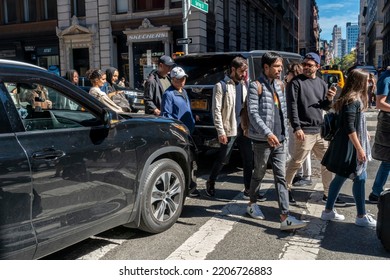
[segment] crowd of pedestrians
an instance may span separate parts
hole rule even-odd
[[[355,224],[366,227],[376,227],[376,221],[365,211],[365,185],[367,178],[367,164],[371,159],[371,151],[366,121],[365,112],[374,105],[380,110],[378,117],[378,125],[372,153],[372,157],[381,161],[369,198],[370,202],[377,203],[380,194],[383,190],[390,171],[390,108],[390,66],[378,79],[359,69],[350,71],[345,85],[341,91],[327,85],[318,74],[321,66],[320,57],[315,53],[306,54],[302,63],[289,64],[285,77],[281,77],[283,70],[283,57],[276,52],[266,52],[261,59],[263,73],[254,81],[248,81],[248,65],[246,60],[239,56],[231,61],[230,68],[225,77],[214,86],[213,93],[212,113],[220,147],[207,180],[205,192],[210,198],[217,195],[216,184],[219,173],[228,162],[234,145],[239,148],[243,166],[243,198],[248,199],[247,214],[254,219],[266,219],[258,203],[266,199],[261,193],[261,184],[269,164],[272,168],[280,213],[280,230],[289,230],[302,228],[307,224],[289,214],[289,206],[296,203],[293,193],[294,187],[311,186],[311,152],[321,163],[321,177],[324,190],[322,198],[325,208],[321,215],[320,219],[339,221],[345,218],[333,208],[347,205],[338,196],[341,188],[347,179],[353,179],[352,191],[356,203],[357,213]],[[145,83],[144,97],[146,114],[178,119],[184,123],[191,134],[194,130],[197,117],[192,114],[190,100],[184,87],[188,74],[180,67],[176,66],[171,56],[163,55],[159,60],[157,69],[151,72]],[[118,80],[119,72],[114,68],[108,68],[105,73],[99,69],[90,69],[86,74],[92,84],[90,93],[116,112],[129,112],[133,110],[121,94],[121,85]],[[336,112],[338,128],[335,138],[329,142],[321,137],[320,130],[323,120],[324,112],[332,109]],[[333,164],[345,155],[334,152],[337,146],[343,146],[349,158],[349,162],[342,165]],[[75,84],[78,84],[78,72],[70,69],[65,77]],[[245,132],[241,124],[245,105],[249,120],[249,129]],[[193,176],[189,197],[199,196],[195,176]]]

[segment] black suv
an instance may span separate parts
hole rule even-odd
[[[197,121],[193,137],[199,149],[204,151],[212,148],[219,147],[219,143],[217,139],[217,133],[213,123],[212,111],[211,113],[213,88],[216,83],[223,79],[230,67],[230,62],[237,56],[242,56],[248,60],[249,69],[248,72],[250,81],[260,76],[262,70],[261,63],[261,57],[267,50],[257,50],[246,52],[210,53],[196,53],[178,57],[175,61],[178,66],[182,67],[189,76],[186,83],[186,89],[190,97],[193,114],[199,116],[199,121]],[[287,65],[293,62],[299,62],[303,59],[299,54],[286,52],[277,52],[284,57],[284,69],[287,69]]]
[[[19,62],[0,60],[0,144],[1,148],[0,167],[0,259],[32,259],[39,258],[120,224],[154,233],[162,232],[172,226],[180,216],[193,174],[196,147],[186,127],[179,121],[136,114],[116,114],[80,88],[40,67]]]

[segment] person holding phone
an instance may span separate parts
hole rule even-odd
[[[318,54],[312,52],[305,55],[303,63],[303,73],[294,78],[291,82],[291,86],[287,88],[287,99],[288,117],[294,133],[294,146],[291,154],[291,158],[287,166],[286,175],[286,180],[289,187],[291,187],[293,179],[296,173],[302,166],[303,161],[306,159],[311,150],[318,159],[322,159],[328,147],[328,142],[321,138],[320,129],[323,122],[323,110],[330,110],[336,91],[334,87],[328,88],[327,83],[317,75],[321,63]],[[332,173],[323,166],[321,168],[321,176],[324,190],[322,202],[326,202],[328,196],[329,186],[332,179]],[[346,206],[345,202],[337,198],[335,206]]]

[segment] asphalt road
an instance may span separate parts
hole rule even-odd
[[[245,214],[247,200],[242,200],[242,173],[239,156],[234,154],[230,164],[224,168],[217,184],[216,198],[208,198],[204,193],[205,183],[214,156],[202,156],[199,162],[200,167],[198,181],[201,196],[197,198],[187,198],[184,210],[178,222],[170,229],[163,233],[154,235],[137,230],[120,227],[107,231],[47,257],[45,259],[135,260],[173,260],[178,259],[211,260],[285,260],[289,259],[302,260],[389,260],[390,253],[386,252],[377,238],[375,229],[357,227],[354,223],[356,212],[351,190],[351,182],[347,182],[341,191],[341,196],[349,205],[337,210],[347,217],[344,222],[323,222],[319,218],[324,206],[322,202],[322,185],[318,175],[319,162],[313,158],[313,185],[309,187],[294,188],[294,192],[298,205],[290,207],[292,214],[308,221],[308,226],[304,229],[293,232],[283,232],[279,230],[279,212],[271,173],[269,169],[262,187],[266,192],[267,201],[259,203],[266,217],[263,221],[254,220]],[[368,170],[368,179],[366,187],[367,198],[378,166],[378,161],[371,161]],[[377,215],[377,205],[367,204],[367,211],[375,216]]]

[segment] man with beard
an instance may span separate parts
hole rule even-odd
[[[291,159],[288,164],[286,172],[286,179],[288,186],[291,186],[294,177],[296,173],[301,167],[311,150],[319,161],[322,159],[328,147],[328,142],[321,137],[320,128],[323,121],[323,110],[330,110],[333,99],[336,93],[336,89],[328,89],[327,83],[316,75],[320,67],[320,57],[315,53],[309,53],[305,55],[303,63],[303,73],[297,76],[291,81],[291,85],[288,89],[287,93],[288,115],[295,139]],[[326,203],[330,184],[332,180],[332,173],[323,166],[321,166],[321,174],[324,191],[322,202]],[[337,198],[335,206],[346,206],[345,202]]]
[[[213,105],[212,109],[214,122],[217,132],[220,145],[217,157],[213,165],[209,178],[206,183],[206,194],[209,196],[215,196],[215,182],[219,173],[228,162],[235,142],[237,143],[241,156],[243,164],[243,176],[245,189],[248,193],[252,173],[253,157],[250,139],[245,136],[240,125],[240,113],[247,94],[247,87],[246,80],[248,68],[247,61],[242,57],[238,56],[231,61],[230,68],[230,74],[214,86],[213,93]]]

